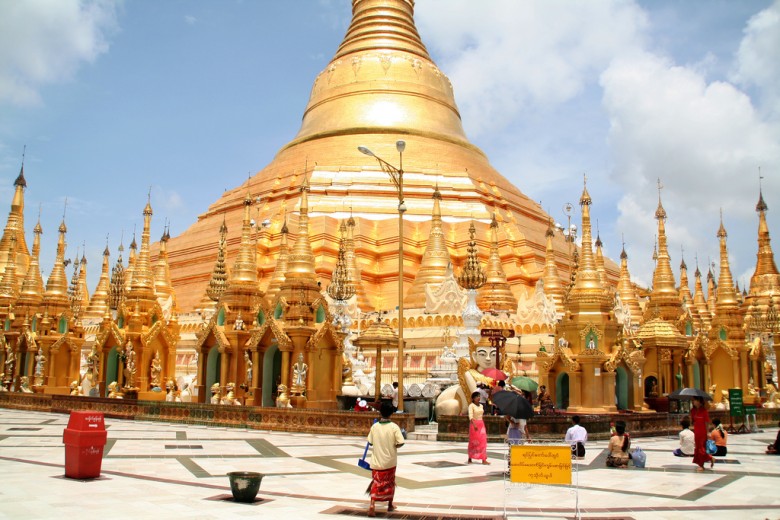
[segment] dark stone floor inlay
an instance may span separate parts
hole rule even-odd
[[[165,445],[165,449],[203,449],[203,445]]]
[[[416,462],[413,464],[420,465],[425,467],[434,468],[447,468],[464,466],[464,464],[457,463],[449,461],[431,461],[429,462]]]

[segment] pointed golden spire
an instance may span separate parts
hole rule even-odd
[[[693,300],[690,289],[688,276],[687,271],[687,267],[681,252],[680,276],[679,299],[690,306],[692,304]]]
[[[370,303],[362,282],[361,272],[358,268],[355,250],[355,243],[354,234],[356,223],[351,213],[346,224],[347,228],[345,257],[349,278],[352,282],[356,290],[358,307],[364,312],[370,311],[374,308]]]
[[[276,297],[280,291],[281,287],[285,280],[285,274],[287,270],[289,254],[287,221],[285,216],[281,230],[281,236],[278,256],[272,277],[266,290],[266,298],[269,304],[273,304]]]
[[[590,300],[597,300],[601,303],[607,303],[608,297],[600,281],[600,277],[596,267],[593,251],[592,230],[590,214],[590,207],[592,202],[585,181],[580,201],[582,216],[582,235],[581,250],[574,284],[569,294],[569,301]]]
[[[155,297],[154,277],[151,265],[150,252],[151,220],[153,213],[149,198],[143,211],[144,223],[141,239],[141,246],[135,263],[128,293],[128,299],[142,301],[149,303],[155,301]],[[144,306],[142,311],[147,310]]]
[[[768,207],[763,198],[762,189],[759,190],[759,199],[755,209],[759,215],[757,260],[754,272],[750,281],[749,299],[754,302],[757,297],[762,297],[763,306],[767,306],[770,295],[780,294],[780,274],[777,269],[771,245],[770,234],[766,218]]]
[[[513,294],[509,285],[505,271],[503,269],[499,252],[498,239],[498,224],[495,211],[490,225],[491,239],[491,247],[486,269],[486,283],[479,289],[477,303],[478,307],[483,310],[488,310],[516,312],[518,304],[517,300]]]
[[[330,284],[327,289],[328,294],[335,300],[345,301],[350,299],[355,293],[355,287],[349,275],[346,259],[346,243],[347,227],[344,221],[342,221],[339,228],[340,234],[338,257],[337,263],[333,271]]]
[[[631,317],[631,321],[633,325],[640,325],[642,322],[642,314],[635,288],[630,278],[627,259],[628,258],[624,244],[620,255],[621,261],[621,268],[617,291],[623,304],[628,307]]]
[[[445,280],[447,267],[451,260],[450,254],[447,247],[442,227],[441,206],[440,208],[441,195],[436,185],[432,196],[433,203],[431,227],[422,260],[412,286],[408,291],[404,301],[405,308],[423,308],[426,302],[425,291],[426,284],[436,288]]]
[[[77,282],[78,286],[78,295],[80,299],[80,308],[83,312],[88,308],[90,300],[90,296],[87,284],[87,261],[83,250],[78,271],[79,277]]]
[[[84,318],[97,319],[102,319],[109,309],[110,292],[111,288],[109,276],[109,268],[110,252],[107,243],[103,253],[103,258],[100,278],[93,294],[89,301],[86,312],[84,314]]]
[[[124,299],[126,289],[125,274],[126,276],[122,255],[124,248],[120,240],[117,260],[112,270],[110,289],[109,307],[112,311],[118,309]]]
[[[15,190],[5,228],[0,243],[0,273],[4,272],[9,263],[15,263],[15,278],[17,285],[16,289],[18,292],[23,277],[26,273],[30,262],[30,258],[24,232],[24,191],[26,187],[26,181],[24,177],[24,157],[20,172],[14,183]],[[12,256],[10,249],[12,237],[16,240],[16,251]]]
[[[599,276],[599,280],[603,288],[607,288],[607,277],[602,247],[603,245],[600,236],[599,232],[597,230],[597,236],[595,244],[595,263],[597,272]]]
[[[11,261],[7,264],[0,280],[0,308],[13,304],[19,295],[17,287],[16,262]],[[16,234],[10,236],[10,242],[8,252],[10,258],[15,258],[17,249],[17,245]]]
[[[710,313],[714,318],[716,306],[718,296],[717,291],[718,286],[715,280],[714,274],[712,270],[715,264],[712,264],[707,274],[707,283],[708,287],[707,294],[707,305]]]
[[[311,287],[316,287],[316,277],[314,261],[314,256],[312,252],[309,231],[308,199],[309,185],[307,177],[301,187],[299,222],[298,234],[288,259],[288,264],[285,279],[284,287],[288,288],[293,284],[304,284]]]
[[[470,240],[467,249],[468,254],[466,264],[458,277],[458,282],[461,287],[465,289],[478,289],[484,285],[487,278],[480,265],[476,243],[476,229],[472,220],[469,230]]]
[[[646,320],[656,312],[660,313],[660,317],[666,321],[675,322],[683,313],[682,303],[679,298],[679,293],[671,266],[671,261],[668,249],[665,225],[667,214],[662,204],[661,193],[663,186],[659,178],[657,183],[658,189],[658,206],[654,216],[658,222],[657,247],[655,268],[653,276],[652,291],[650,295],[650,304],[646,309],[645,316]]]
[[[555,252],[553,247],[554,229],[554,225],[552,219],[550,219],[546,233],[546,243],[545,266],[543,274],[544,290],[548,296],[552,296],[555,302],[557,311],[562,314],[564,310],[563,302],[565,291],[559,275],[555,259]]]
[[[220,237],[216,261],[212,273],[206,292],[208,299],[212,302],[218,302],[221,296],[224,292],[227,286],[228,274],[226,264],[226,256],[227,228],[225,219],[223,215],[223,221],[220,227]]]
[[[132,240],[129,247],[129,256],[127,268],[125,270],[124,274],[125,284],[124,293],[126,297],[130,290],[137,264],[137,245],[135,231],[134,231]]]
[[[173,288],[170,275],[170,271],[168,262],[167,243],[170,237],[167,226],[164,232],[160,239],[158,258],[154,268],[154,282],[155,292],[159,301],[162,305],[167,302],[168,298],[173,296]]]
[[[20,296],[17,302],[17,307],[23,307],[29,310],[29,314],[35,313],[43,298],[43,288],[42,277],[40,273],[40,243],[42,231],[39,219],[34,228],[34,238],[30,265],[22,283]]]
[[[697,261],[697,266],[695,272],[695,283],[693,300],[693,304],[702,323],[702,327],[704,330],[709,329],[712,318],[704,293],[700,270]]]
[[[717,234],[720,244],[720,272],[718,280],[716,311],[720,315],[726,310],[732,310],[738,308],[738,302],[733,279],[731,274],[728,257],[727,242],[726,244],[727,234],[724,226],[721,210],[721,215],[720,226]]]
[[[248,192],[244,200],[244,212],[241,236],[241,240],[238,253],[229,276],[229,286],[239,284],[257,286],[257,272],[256,255],[254,249],[254,243],[252,239],[252,231],[250,210],[252,203],[251,197]]]
[[[59,234],[56,255],[53,267],[51,273],[47,279],[46,288],[43,299],[43,303],[49,316],[53,318],[59,315],[69,308],[68,290],[67,279],[65,271],[65,257],[66,243],[65,236],[67,232],[67,228],[63,219],[58,229]]]

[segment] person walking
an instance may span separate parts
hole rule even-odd
[[[715,417],[712,421],[713,429],[710,434],[710,437],[715,443],[717,450],[714,456],[727,456],[727,443],[728,435],[721,425],[721,420]]]
[[[680,447],[673,451],[673,455],[680,457],[693,457],[695,450],[695,443],[694,434],[690,429],[690,420],[686,417],[681,420],[682,431],[679,434]]]
[[[691,421],[693,425],[695,446],[693,461],[697,466],[697,471],[704,471],[704,464],[709,462],[711,469],[714,465],[714,459],[706,450],[706,441],[708,437],[708,425],[710,422],[709,414],[705,407],[703,398],[699,397],[693,397],[692,402],[693,406],[690,411]]]
[[[565,441],[571,445],[572,455],[578,458],[584,457],[585,453],[585,448],[584,443],[587,442],[588,435],[586,429],[580,425],[580,418],[578,415],[574,415],[571,419],[572,425],[567,431],[565,437]]]
[[[486,429],[483,420],[484,409],[480,404],[480,392],[476,391],[471,394],[471,402],[468,407],[469,425],[469,432],[468,455],[467,464],[471,463],[473,459],[481,459],[483,464],[490,464],[487,459],[487,438]]]
[[[371,500],[368,513],[369,517],[375,517],[375,501],[388,502],[387,512],[395,510],[393,503],[395,488],[395,477],[397,462],[397,449],[404,445],[405,441],[401,429],[389,419],[395,411],[394,407],[389,403],[385,402],[380,405],[381,419],[373,424],[366,439],[372,447],[370,464],[372,473],[372,480],[369,488]]]
[[[517,418],[510,416],[505,416],[508,424],[507,433],[507,443],[510,445],[522,444],[526,441],[531,441],[526,419]]]

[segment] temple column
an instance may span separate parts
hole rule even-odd
[[[662,356],[662,370],[663,376],[662,380],[661,391],[662,395],[666,395],[670,393],[674,390],[671,383],[673,379],[672,376],[672,364],[671,353]]]
[[[250,351],[250,356],[253,362],[252,373],[252,383],[249,389],[253,396],[247,400],[247,404],[250,405],[250,400],[252,406],[262,406],[262,388],[264,384],[262,380],[262,370],[264,363],[264,352],[258,351]]]
[[[608,411],[617,411],[617,407],[615,403],[616,399],[616,373],[613,371],[602,371],[601,373],[602,383],[602,406]],[[630,409],[632,403],[628,403],[628,408]]]
[[[583,378],[581,371],[576,371],[569,373],[569,409],[572,408],[578,409],[582,407],[582,390],[581,392]]]
[[[220,377],[219,381],[221,389],[224,389],[228,382],[231,382],[228,380],[230,357],[229,352],[226,350],[220,353]]]
[[[73,380],[77,380],[81,383],[80,378],[81,380],[80,367],[80,356],[81,352],[79,347],[71,346],[72,347],[65,346],[68,357],[69,355],[68,364],[69,365],[68,372],[70,374],[74,374]],[[70,386],[66,379],[64,386]]]
[[[290,377],[290,360],[291,352],[286,350],[282,351],[281,368],[281,384],[285,385],[289,391]]]
[[[196,402],[201,403],[206,403],[206,389],[205,385],[206,381],[206,364],[205,359],[207,358],[207,354],[203,352],[202,348],[198,352],[197,361],[198,359],[197,373],[197,385],[195,385],[195,389],[197,392],[197,397]]]

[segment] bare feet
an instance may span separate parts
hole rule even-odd
[[[369,517],[375,517],[375,509],[373,503],[369,508],[367,515]]]
[[[395,511],[396,509],[396,507],[391,504],[393,503],[389,503],[388,506],[387,510],[388,512]]]
[[[704,471],[704,467],[702,466],[698,466],[696,469],[697,472],[702,472]]]
[[[486,459],[484,460],[483,460],[482,464],[485,465],[490,465],[490,461],[489,463]]]
[[[468,458],[467,463],[467,464],[471,464],[472,463],[472,459],[470,458]]]
[[[710,460],[710,469],[713,469],[715,461],[714,457],[713,459],[712,457]]]

